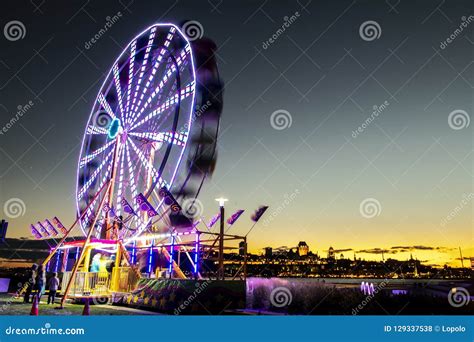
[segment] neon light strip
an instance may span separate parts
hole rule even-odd
[[[171,245],[170,256],[169,269],[170,277],[172,277],[173,265],[173,261],[174,248],[175,238],[173,235],[172,239],[172,243]]]
[[[143,78],[150,53],[151,48],[154,40],[156,31],[156,27],[153,27],[150,33],[149,39],[147,45],[147,46],[143,60],[137,84],[136,85],[133,97],[131,112],[132,114],[130,118],[131,119],[133,119],[133,116],[135,108],[135,103],[137,98],[137,94]]]
[[[84,214],[83,222],[88,222],[89,218],[93,211],[93,208],[96,202],[98,201],[99,197],[96,197],[95,199],[89,207],[85,215]],[[105,183],[105,182],[108,178],[109,173],[111,172],[112,166],[112,162],[111,162],[108,167],[106,172],[104,176],[99,184],[99,188],[103,188],[102,187]],[[120,157],[121,149],[119,152],[119,159]],[[99,237],[97,233],[96,232],[96,237]],[[96,215],[99,215],[101,213],[96,213]]]
[[[133,73],[135,56],[137,40],[134,40],[131,46],[131,51],[129,65],[129,77],[128,81],[127,98],[125,113],[125,120],[126,122],[128,117],[129,111],[130,101],[131,89],[133,81]]]
[[[154,90],[148,98],[144,104],[144,105],[140,110],[139,114],[136,117],[134,121],[132,121],[132,125],[136,119],[136,118],[140,117],[145,110],[151,102],[164,86],[170,78],[170,77],[174,72],[178,71],[174,63],[172,63],[170,68],[166,69],[168,70],[163,77],[156,88]],[[178,69],[186,58],[187,54],[190,52],[190,48],[189,43],[176,59],[176,63],[178,67]]]
[[[105,128],[89,125],[87,128],[86,133],[87,135],[100,134],[108,134],[108,132]]]
[[[123,100],[122,97],[122,93],[120,83],[120,77],[119,72],[118,65],[116,62],[113,67],[113,75],[115,83],[115,86],[118,97],[119,106],[120,110],[121,117],[122,121],[124,117]]]
[[[81,168],[87,164],[88,162],[92,160],[98,155],[104,151],[109,147],[116,142],[116,140],[112,140],[107,143],[107,144],[81,159],[79,167]]]
[[[177,233],[170,233],[154,234],[150,234],[141,236],[137,236],[130,239],[128,240],[131,241],[137,241],[156,240],[163,239],[169,237],[173,237],[179,236],[196,234],[197,230],[190,230],[192,231],[188,231]]]
[[[162,48],[159,54],[159,55],[155,61],[153,66],[152,71],[143,89],[139,99],[136,107],[135,108],[136,111],[140,106],[144,97],[147,92],[152,80],[154,77],[162,61],[163,56],[167,50],[167,48],[169,45],[172,39],[173,39],[174,33],[177,30],[173,27],[171,27],[170,32],[168,34],[165,42],[164,45],[166,48]],[[134,119],[132,122],[135,121]],[[134,114],[136,114],[135,111]]]
[[[178,133],[168,132],[161,133],[147,132],[142,132],[136,133],[134,132],[130,132],[129,135],[137,137],[146,139],[150,141],[159,142],[165,142],[172,143],[179,146],[185,146],[188,136],[187,132]],[[174,140],[173,138],[174,135]]]
[[[147,264],[147,273],[149,273],[150,275],[151,271],[153,258],[153,243],[152,243],[149,249],[149,252]]]
[[[135,240],[132,244],[131,262],[131,264],[135,264],[136,250],[135,245],[136,247],[136,243]]]
[[[199,234],[196,234],[195,239],[195,247],[194,264],[194,274],[197,275],[198,269],[198,263],[199,245]]]
[[[112,119],[116,119],[116,117],[111,108],[108,102],[105,98],[105,97],[101,92],[99,95],[98,101],[105,110],[110,116]]]
[[[109,160],[113,154],[114,153],[114,149],[112,149],[107,155],[106,157],[88,180],[84,185],[82,189],[79,192],[78,197],[77,195],[77,200],[80,200],[86,191],[93,182],[104,166]],[[111,169],[111,164],[113,163],[110,163],[108,169],[108,170]]]
[[[149,161],[148,159],[147,161],[143,153],[138,149],[133,141],[128,137],[127,138],[131,145],[133,149],[139,158],[140,161],[145,168],[152,173],[154,181],[158,180],[159,187],[164,186],[162,185],[168,186],[166,182],[162,179],[158,172]]]
[[[119,163],[120,163],[119,170],[119,182],[117,198],[116,211],[117,216],[120,216],[121,212],[122,205],[121,204],[123,189],[123,184],[124,172],[125,168],[124,167],[125,153],[121,154],[121,155]]]
[[[133,130],[142,125],[151,119],[162,113],[167,109],[178,102],[178,94],[176,94],[171,97],[165,100],[163,104],[152,112],[150,113],[144,118],[133,126],[130,129]],[[183,100],[194,93],[195,89],[195,82],[193,81],[183,89],[181,90],[181,94],[180,99]]]
[[[58,272],[59,264],[60,256],[61,252],[59,249],[57,253],[56,263],[55,265],[54,272]]]

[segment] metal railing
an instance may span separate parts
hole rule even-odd
[[[110,281],[110,273],[106,272],[77,272],[74,278],[74,282],[71,287],[68,296],[82,296],[101,295],[105,295],[110,293],[109,289]],[[65,289],[71,277],[72,272],[64,272],[62,282],[62,289]]]

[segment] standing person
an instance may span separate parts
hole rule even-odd
[[[43,295],[45,289],[46,281],[45,272],[42,264],[38,268],[36,278],[35,289],[37,290],[37,294],[38,302],[39,304],[42,295]]]
[[[28,273],[27,287],[25,291],[24,298],[24,303],[29,303],[32,290],[35,286],[36,280],[36,271],[38,267],[38,265],[34,263]]]
[[[56,293],[58,289],[59,285],[59,279],[56,272],[54,274],[53,272],[53,277],[50,278],[48,282],[49,291],[47,304],[54,304]]]

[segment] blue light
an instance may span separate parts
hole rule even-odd
[[[121,125],[120,119],[116,118],[114,118],[111,123],[109,127],[108,133],[108,137],[111,139],[113,139],[117,136],[120,131]]]
[[[131,263],[134,264],[135,264],[136,252],[136,241],[133,241],[131,255]]]
[[[194,264],[194,274],[197,275],[198,269],[198,263],[199,245],[199,233],[196,233],[195,240],[195,247]]]
[[[54,272],[58,272],[59,265],[60,261],[61,250],[58,250],[57,255],[57,257],[55,267]]]
[[[175,238],[173,235],[172,240],[170,255],[169,269],[170,277],[172,277],[173,263],[173,256],[174,248]]]
[[[148,262],[148,263],[147,271],[150,275],[152,270],[153,252],[153,243],[152,243],[149,249]]]

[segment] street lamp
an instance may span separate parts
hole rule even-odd
[[[224,279],[224,226],[225,214],[224,205],[226,201],[228,201],[229,200],[222,197],[221,197],[216,199],[216,200],[219,204],[220,210],[220,224],[219,245],[219,256],[218,263],[219,261],[218,270],[218,278],[223,279]]]
[[[219,206],[222,207],[224,207],[225,202],[229,200],[228,199],[222,197],[214,199],[218,202],[219,202]]]

